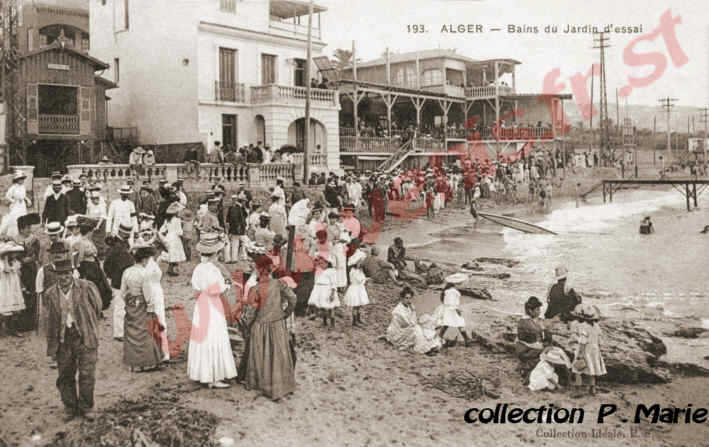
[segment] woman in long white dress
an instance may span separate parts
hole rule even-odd
[[[346,291],[344,298],[344,302],[346,306],[352,307],[352,324],[355,326],[362,324],[360,311],[362,306],[368,305],[370,301],[368,295],[365,285],[367,279],[362,269],[362,264],[367,256],[363,251],[357,248],[354,254],[348,260],[348,265],[351,267],[349,275],[350,279],[350,284]],[[356,238],[354,243],[358,246],[358,241]]]
[[[12,184],[6,193],[5,198],[9,204],[9,209],[8,213],[2,220],[0,224],[0,233],[12,238],[16,237],[19,233],[17,225],[17,219],[27,213],[27,208],[29,200],[27,197],[26,190],[24,183],[26,176],[24,173],[17,171],[14,175]]]
[[[150,282],[150,287],[154,309],[156,315],[160,324],[166,329],[160,333],[160,341],[161,351],[164,353],[162,361],[166,363],[170,359],[168,338],[167,335],[166,309],[165,295],[161,284],[162,272],[158,263],[155,259],[155,256],[151,256],[147,263],[145,268],[146,274]],[[152,228],[146,228],[140,231],[139,236],[143,244],[153,246],[155,243],[156,234]]]
[[[177,216],[180,210],[180,206],[178,202],[172,202],[165,212],[166,216],[165,221],[160,229],[160,233],[167,248],[168,252],[168,261],[169,265],[168,274],[175,277],[179,274],[176,269],[178,264],[187,260],[181,238],[183,233],[181,219]]]
[[[274,193],[271,197],[272,203],[268,211],[271,218],[270,225],[271,231],[284,237],[287,237],[286,225],[287,223],[287,218],[284,200],[280,200],[280,197]]]
[[[225,245],[217,233],[206,233],[201,235],[200,242],[195,246],[201,255],[201,262],[195,268],[191,280],[193,288],[199,292],[193,316],[191,333],[188,351],[187,370],[190,379],[215,388],[226,388],[230,386],[223,381],[234,378],[238,375],[230,343],[224,307],[220,296],[227,290],[228,286],[220,270],[213,262],[215,256]]]
[[[341,221],[340,215],[332,211],[328,216],[329,223],[327,228],[328,232],[328,239],[332,244],[333,253],[335,262],[332,264],[337,273],[337,284],[338,288],[343,289],[347,286],[347,269],[346,244],[350,242],[349,234]]]
[[[437,307],[433,315],[439,328],[439,335],[442,339],[444,334],[448,328],[457,329],[463,338],[466,346],[470,345],[470,339],[465,330],[465,321],[459,308],[461,295],[459,291],[454,286],[463,282],[468,278],[463,274],[454,274],[446,278],[444,289],[441,295],[441,300],[442,304]]]
[[[387,331],[386,337],[389,342],[398,349],[403,350],[410,350],[416,353],[422,354],[434,352],[442,347],[442,342],[435,330],[428,330],[419,323],[414,305],[412,301],[414,294],[413,290],[408,286],[403,288],[400,294],[401,300],[392,311],[392,319]],[[431,320],[429,316],[423,315],[420,320],[422,323]]]

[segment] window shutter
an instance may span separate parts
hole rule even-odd
[[[91,132],[91,104],[93,96],[93,92],[94,88],[90,87],[81,87],[79,90],[79,96],[78,101],[80,105],[80,135],[89,135]]]
[[[35,135],[39,133],[38,110],[38,84],[27,84],[27,133]]]

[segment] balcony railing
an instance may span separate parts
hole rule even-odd
[[[306,87],[284,86],[271,84],[269,85],[251,87],[251,104],[275,103],[296,104],[304,104],[306,97]],[[337,107],[339,102],[337,91],[334,90],[311,88],[311,102],[322,105]]]
[[[356,140],[356,136],[340,136],[340,148],[341,152],[395,153],[401,145],[401,139],[398,137],[393,137],[391,140],[386,137],[360,137]]]
[[[279,34],[287,34],[296,37],[307,37],[307,25],[298,24],[281,20],[277,17],[271,16],[269,24],[270,29]],[[312,30],[312,37],[321,41],[321,31],[319,27],[313,25]]]
[[[40,134],[55,134],[78,135],[80,131],[79,119],[79,115],[59,115],[39,114],[39,130]]]
[[[469,131],[469,140],[536,140],[541,139],[543,140],[555,138],[551,128],[541,127],[529,127],[507,128],[491,127],[493,128],[486,128],[476,131]]]
[[[310,165],[317,167],[327,167],[327,153],[309,153],[310,161]],[[303,153],[298,153],[293,155],[294,164],[298,165],[303,163]]]
[[[215,99],[218,101],[241,102],[240,103],[246,102],[246,86],[242,83],[223,83],[215,80]]]
[[[514,89],[508,86],[487,86],[485,87],[465,87],[465,97],[474,99],[479,98],[486,98],[495,97],[496,93],[496,89],[499,89],[499,95],[510,95],[515,93]]]

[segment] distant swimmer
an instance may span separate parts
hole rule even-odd
[[[709,233],[709,225],[706,225],[702,231],[699,233],[704,234]]]
[[[640,234],[649,234],[654,233],[654,227],[649,216],[648,216],[643,219],[643,220],[640,225],[640,229],[639,230]]]

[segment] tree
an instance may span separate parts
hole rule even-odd
[[[335,68],[339,71],[341,71],[348,66],[352,64],[352,51],[344,49],[339,49],[339,48],[334,51],[333,56],[335,60]]]

